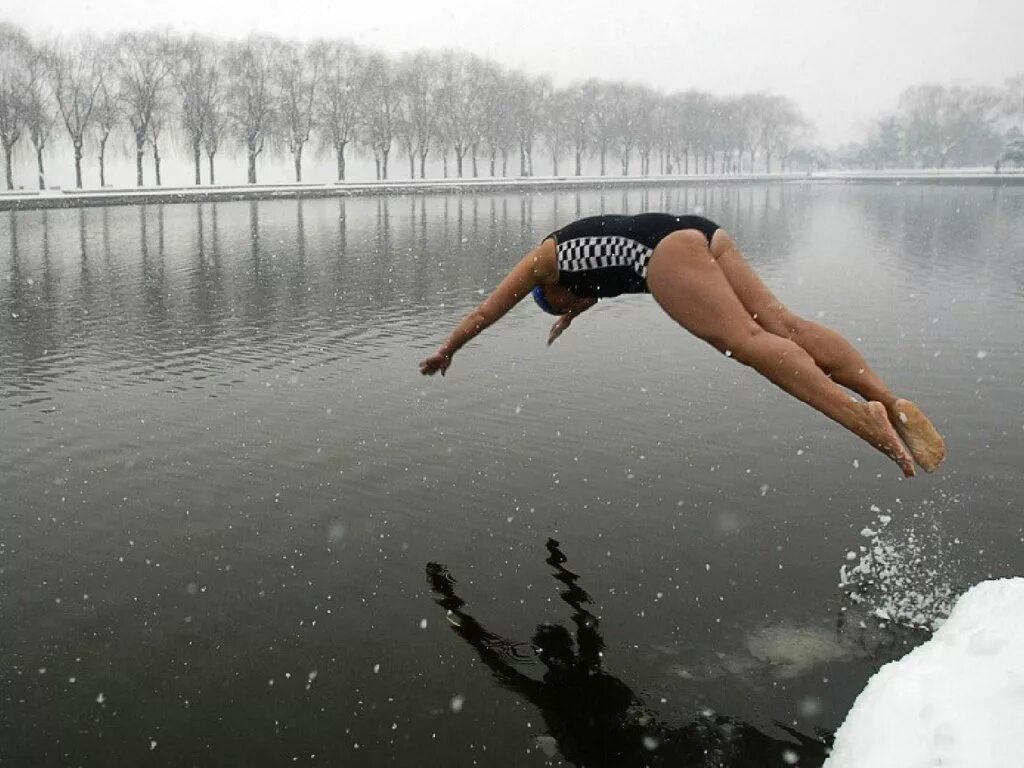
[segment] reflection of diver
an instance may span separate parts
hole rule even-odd
[[[427,578],[439,604],[445,609],[453,630],[473,647],[501,685],[517,693],[539,709],[564,759],[577,766],[726,766],[730,768],[821,765],[826,755],[826,742],[779,726],[793,737],[791,742],[775,739],[733,718],[706,713],[684,726],[672,727],[658,719],[625,683],[601,669],[601,655],[604,645],[596,617],[583,606],[591,602],[589,595],[575,583],[579,577],[563,567],[566,559],[555,540],[548,540],[548,563],[555,568],[555,578],[567,586],[559,595],[573,610],[572,620],[576,626],[575,639],[562,625],[541,624],[533,635],[533,650],[546,668],[541,681],[524,674],[515,665],[525,660],[515,651],[519,645],[489,631],[463,610],[465,602],[455,594],[455,580],[442,564],[428,563]]]

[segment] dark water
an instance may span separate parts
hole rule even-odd
[[[1024,551],[1019,490],[1024,479],[1024,191],[979,188],[791,185],[519,196],[412,197],[3,213],[0,227],[0,765],[757,765],[820,765],[827,741],[870,674],[927,635],[882,626],[837,587],[840,569],[878,508],[892,511],[894,531],[926,530],[945,567],[914,574],[920,587],[962,590],[984,578],[1022,573]],[[895,390],[921,401],[948,437],[951,457],[941,473],[904,482],[893,465],[823,418],[673,326],[648,296],[603,302],[547,350],[548,319],[526,303],[457,356],[447,378],[422,379],[416,366],[532,243],[570,218],[602,211],[699,210],[731,230],[770,286],[796,310],[848,334]]]

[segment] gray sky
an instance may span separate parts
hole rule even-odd
[[[534,74],[551,74],[557,86],[588,77],[643,82],[663,91],[696,87],[721,94],[768,90],[792,97],[818,127],[818,140],[828,144],[860,138],[877,113],[893,108],[902,88],[925,82],[1001,85],[1005,77],[1024,71],[1024,0],[711,0],[697,4],[688,0],[617,0],[223,0],[0,0],[0,16],[38,34],[66,33],[86,29],[102,31],[161,26],[238,38],[254,30],[292,38],[341,37],[390,53],[419,49],[460,48]]]

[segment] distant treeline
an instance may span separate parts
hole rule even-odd
[[[873,168],[922,167],[937,168],[1005,163],[1024,165],[1024,73],[1006,80],[1003,88],[946,86],[935,84],[918,85],[902,91],[896,112],[878,119],[864,142],[843,147],[833,155],[834,165]]]
[[[845,148],[838,155],[809,147],[810,125],[790,98],[763,92],[724,97],[697,90],[664,94],[640,85],[592,80],[556,90],[546,77],[531,77],[475,56],[457,52],[414,53],[396,60],[345,41],[321,40],[300,43],[263,35],[230,42],[196,35],[186,38],[167,32],[132,32],[102,39],[87,35],[50,41],[34,40],[14,25],[0,21],[0,132],[8,190],[15,187],[12,156],[17,146],[28,144],[35,155],[40,189],[46,186],[46,151],[53,141],[65,141],[73,148],[76,184],[81,187],[85,151],[95,152],[101,186],[107,186],[105,163],[112,136],[120,136],[134,147],[137,186],[146,184],[146,156],[152,160],[152,184],[161,185],[161,151],[170,146],[186,151],[194,167],[194,184],[216,183],[216,156],[223,150],[245,150],[249,183],[257,182],[257,160],[266,153],[292,157],[296,181],[302,181],[303,155],[309,149],[333,155],[339,180],[346,179],[346,153],[361,152],[373,158],[378,179],[386,179],[395,153],[408,162],[408,176],[425,178],[428,159],[440,160],[443,176],[534,175],[534,153],[545,155],[551,172],[581,175],[585,158],[596,161],[603,176],[612,162],[623,175],[754,172],[793,165],[950,165],[994,161],[1012,135],[997,130],[1011,103],[1024,118],[1024,76],[1008,82],[1005,91],[922,86],[905,91],[898,115],[884,119],[866,145]]]

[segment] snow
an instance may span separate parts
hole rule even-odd
[[[393,194],[415,194],[440,191],[463,192],[497,192],[554,189],[637,187],[705,183],[768,182],[772,183],[797,181],[835,183],[861,182],[912,183],[972,183],[1004,185],[1024,185],[1024,173],[1010,171],[997,174],[990,169],[913,169],[882,171],[855,171],[843,170],[762,174],[715,174],[663,176],[558,176],[415,179],[351,182],[225,185],[33,190],[0,191],[0,210],[138,204],[150,202],[211,202],[227,200],[324,197]],[[694,214],[703,215],[703,206],[693,206]]]
[[[1024,731],[1024,577],[982,582],[958,599],[949,617],[928,641],[901,659],[883,666],[869,681],[836,734],[834,749],[824,768],[921,768],[937,766],[948,768],[1024,768],[1024,756],[1020,749],[1020,736]]]

